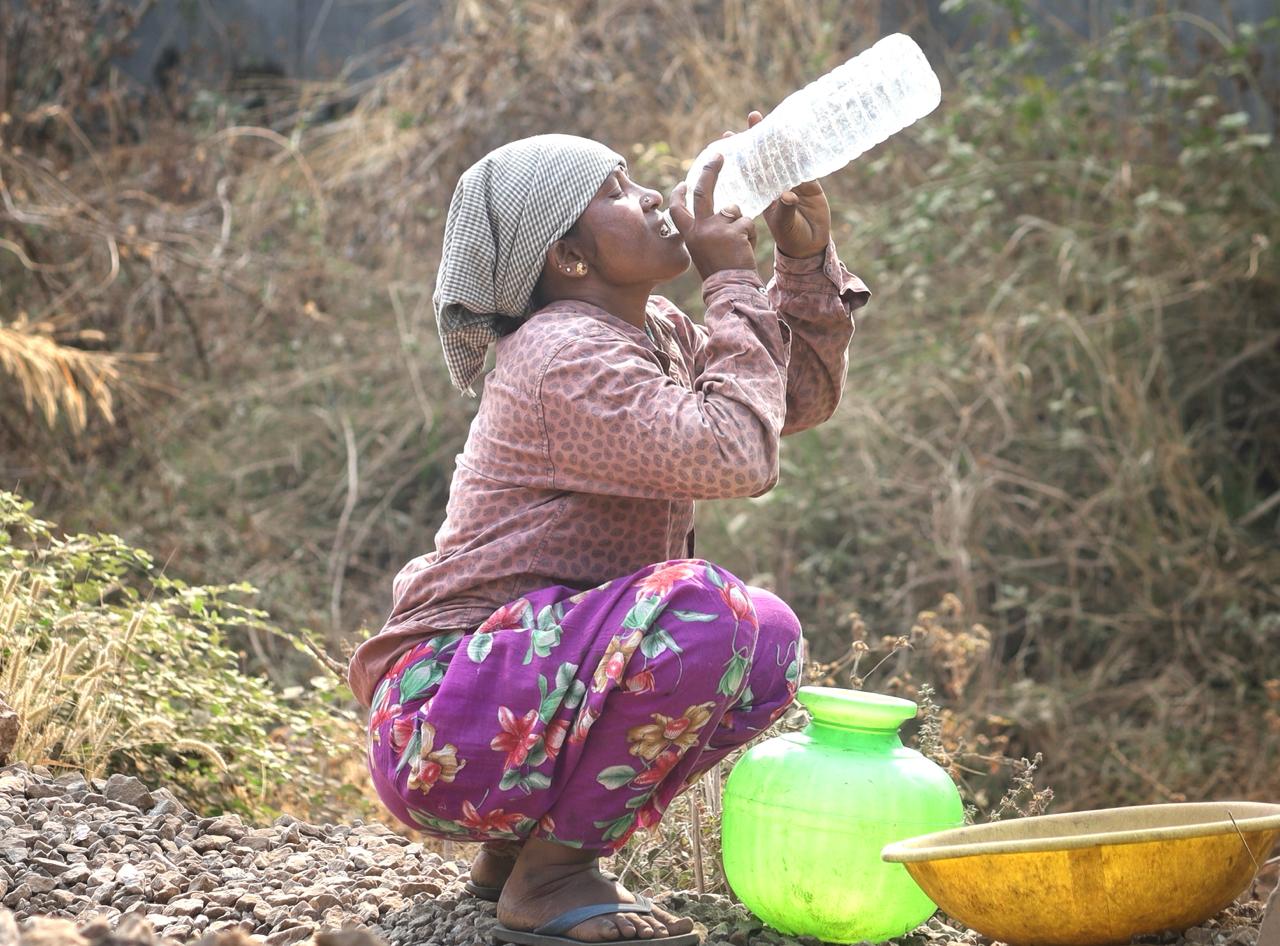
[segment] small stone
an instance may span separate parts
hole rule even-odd
[[[155,803],[152,795],[143,783],[136,778],[120,774],[113,774],[106,780],[101,793],[108,799],[139,809],[151,809]]]
[[[274,842],[274,838],[271,833],[263,834],[258,834],[250,833],[240,839],[240,845],[255,851],[263,851],[273,846]]]
[[[191,880],[187,887],[187,891],[192,893],[197,892],[207,892],[216,890],[220,885],[218,879],[212,874],[207,872],[203,872]]]
[[[167,904],[181,893],[179,886],[165,876],[153,880],[151,885],[152,893],[152,899],[158,904]]]
[[[225,818],[209,819],[209,823],[201,829],[202,833],[225,836],[233,840],[238,840],[246,834],[246,830],[243,826]]]
[[[398,891],[401,896],[408,897],[423,893],[426,893],[432,896],[438,896],[441,891],[440,885],[429,881],[415,880],[403,883],[399,886]]]
[[[270,946],[290,946],[290,944],[298,943],[310,937],[314,931],[314,926],[307,924],[278,931],[267,935],[264,941]]]
[[[47,873],[53,875],[61,874],[67,870],[69,865],[62,861],[55,860],[44,858],[33,858],[30,863],[34,866]]]
[[[206,834],[196,839],[191,846],[197,853],[203,854],[213,851],[219,851],[225,849],[231,845],[232,839],[224,835],[210,834]]]
[[[297,873],[303,871],[314,862],[314,858],[305,854],[294,854],[286,859],[284,863],[284,868],[292,873]]]
[[[80,899],[78,895],[68,890],[55,889],[49,892],[46,898],[46,902],[52,902],[57,909],[67,909],[71,904]]]
[[[31,873],[27,873],[23,879],[23,883],[29,887],[32,893],[41,894],[45,893],[53,889],[58,885],[58,881],[54,878]]]
[[[201,899],[195,898],[180,898],[172,901],[168,903],[166,912],[172,914],[177,914],[193,916],[201,912],[204,908],[204,903]]]
[[[12,908],[17,908],[24,903],[30,897],[32,892],[30,886],[26,883],[20,883],[6,894],[0,902],[5,906]]]
[[[323,911],[331,907],[340,905],[341,901],[338,897],[330,893],[321,893],[314,897],[309,902],[311,907],[319,911]]]

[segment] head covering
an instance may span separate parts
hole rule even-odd
[[[592,140],[571,135],[549,134],[517,140],[495,149],[463,173],[457,185],[447,215],[441,261],[433,299],[444,354],[454,386],[473,398],[477,395],[471,386],[482,370],[488,345],[517,328],[527,314],[531,296],[541,274],[548,249],[572,227],[610,173],[626,164],[622,156]]]

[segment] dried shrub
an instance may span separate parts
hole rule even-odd
[[[156,573],[150,556],[109,534],[54,537],[51,524],[32,517],[29,504],[10,492],[0,492],[0,694],[21,722],[11,758],[99,777],[123,770],[154,785],[167,784],[188,804],[200,811],[236,811],[262,823],[287,810],[312,818],[344,817],[371,809],[360,787],[364,770],[357,715],[341,706],[332,666],[321,658],[321,673],[306,686],[279,690],[241,669],[241,657],[225,644],[228,630],[250,626],[262,633],[279,634],[300,651],[318,654],[308,635],[281,631],[262,612],[238,602],[251,587],[189,586]]]

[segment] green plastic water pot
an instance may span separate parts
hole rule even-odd
[[[768,739],[749,750],[734,767],[723,789],[722,854],[726,877],[735,894],[761,919],[785,935],[810,935],[828,942],[882,941],[915,928],[937,909],[900,863],[885,863],[879,854],[888,843],[963,825],[963,807],[958,790],[944,770],[913,749],[904,747],[896,730],[916,713],[916,704],[901,698],[829,687],[802,687],[796,697],[813,718],[805,730]]]

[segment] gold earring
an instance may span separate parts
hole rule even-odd
[[[582,276],[587,273],[587,269],[586,265],[582,261],[578,261],[575,267],[575,271],[577,275]]]

